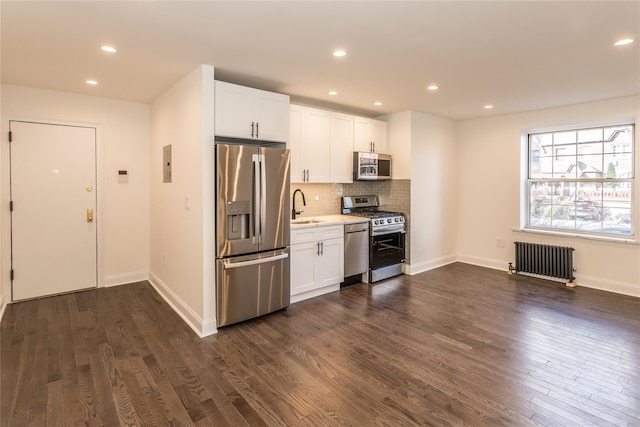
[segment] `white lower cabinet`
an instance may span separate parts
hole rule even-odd
[[[339,290],[340,284],[344,279],[344,229],[342,224],[338,225],[320,226],[311,228],[291,229],[291,238],[290,262],[291,268],[291,302],[293,303],[334,291]]]

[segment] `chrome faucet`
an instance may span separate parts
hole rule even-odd
[[[294,220],[296,219],[296,215],[298,215],[302,213],[302,211],[297,211],[295,206],[296,206],[295,202],[296,198],[296,193],[300,192],[302,196],[303,206],[306,206],[306,202],[304,194],[300,189],[296,189],[293,194],[293,203],[292,214],[291,219]]]

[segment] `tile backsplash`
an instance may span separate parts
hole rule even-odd
[[[378,195],[380,199],[380,210],[401,212],[408,216],[410,212],[410,180],[390,180],[388,181],[358,181],[351,184],[323,184],[303,183],[291,184],[291,194],[298,188],[305,194],[306,206],[302,206],[302,198],[297,195],[296,208],[304,212],[299,216],[306,217],[341,213],[341,196]]]

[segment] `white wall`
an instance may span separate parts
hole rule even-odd
[[[455,121],[412,111],[411,180],[411,275],[455,261],[456,257],[456,248],[457,228],[455,212],[457,211],[456,182],[457,164],[456,166]]]
[[[410,266],[405,266],[406,273],[414,274],[456,261],[456,213],[457,208],[456,187],[456,156],[455,125],[454,121],[422,113],[408,111],[383,117],[389,124],[389,150],[393,160],[393,179],[411,179],[410,212],[408,216]]]
[[[388,143],[388,152],[392,157],[392,179],[411,179],[412,165],[411,153],[412,137],[412,111],[408,111],[379,117],[388,123],[388,133],[387,137]]]
[[[577,125],[633,118],[637,123],[640,116],[640,98],[636,96],[516,114],[457,122],[458,184],[458,230],[457,249],[459,261],[501,269],[505,269],[514,259],[514,242],[519,240],[575,247],[574,258],[577,284],[631,295],[640,296],[640,245],[634,244],[596,241],[582,238],[550,236],[512,231],[520,227],[520,197],[521,135],[523,130],[568,125]],[[496,247],[496,239],[505,239],[505,247]],[[640,195],[636,186],[635,195]],[[639,212],[637,203],[635,213]]]
[[[100,287],[147,280],[149,267],[149,175],[150,109],[148,105],[10,85],[2,85],[1,98],[2,123],[1,176],[1,205],[7,207],[9,198],[9,146],[7,136],[9,119],[23,119],[96,125],[103,132],[99,135],[98,172],[103,174],[98,177],[98,195],[101,207],[97,214],[102,216],[102,221],[97,217],[100,229],[99,246],[100,261],[98,283]],[[6,273],[10,268],[10,216],[7,209],[2,209],[1,223],[2,271]],[[8,274],[2,274],[2,292],[6,299],[11,295]],[[128,170],[130,178],[127,184],[118,184],[118,172],[121,168]]]
[[[150,281],[199,336],[204,336],[215,332],[213,223],[214,201],[213,171],[214,147],[214,69],[209,66],[201,66],[171,87],[151,105],[151,240]],[[167,145],[172,145],[172,183],[163,183],[162,160],[163,147]],[[190,198],[190,209],[185,208],[186,197]]]

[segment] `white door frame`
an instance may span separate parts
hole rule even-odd
[[[9,210],[10,194],[10,171],[9,140],[8,135],[10,121],[18,121],[54,125],[62,125],[94,128],[96,133],[96,182],[97,192],[95,217],[97,221],[97,288],[104,287],[104,203],[105,195],[104,162],[103,125],[98,123],[76,122],[60,120],[39,119],[19,117],[2,117],[2,143],[0,149],[0,273],[3,299],[8,303],[13,302],[12,285],[10,276],[11,266],[11,214]],[[114,175],[114,180],[118,178]]]

